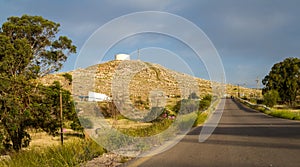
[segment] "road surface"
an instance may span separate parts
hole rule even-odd
[[[190,132],[182,141],[169,150],[151,157],[140,158],[127,164],[127,166],[140,166],[145,167],[149,166],[158,167],[162,166],[167,167],[167,166],[190,167],[194,166],[205,167],[256,167],[300,167],[300,121],[285,120],[283,119],[271,117],[248,108],[230,99],[226,99],[223,115],[217,127],[213,133],[205,142],[201,143],[198,142],[201,127],[199,127]]]

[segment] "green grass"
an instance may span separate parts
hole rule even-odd
[[[300,120],[300,111],[283,110],[270,109],[272,110],[265,110],[264,113],[265,113],[272,116],[286,119],[296,120]]]
[[[200,113],[199,113],[196,120],[195,121],[193,127],[194,125],[194,127],[204,123],[208,117],[208,113],[206,112],[202,112]]]
[[[272,108],[269,110],[263,107],[259,106],[252,106],[248,104],[242,102],[242,103],[251,108],[259,111],[272,116],[275,117],[287,119],[294,120],[300,120],[300,110],[296,111],[294,109],[294,111],[290,109],[274,109]]]
[[[53,146],[40,149],[34,149],[12,154],[11,156],[11,160],[5,161],[0,161],[0,166],[7,167],[52,167],[52,166],[59,167],[77,166],[102,154],[106,151],[92,140],[86,140],[78,139],[67,143],[62,146]]]
[[[202,112],[200,111],[199,110],[198,115],[195,121],[193,126],[195,127],[204,123],[208,118],[212,111],[214,111],[219,103],[220,103],[220,99],[215,100],[217,101],[212,102],[211,106],[208,106],[210,107],[206,110]]]

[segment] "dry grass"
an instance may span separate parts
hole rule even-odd
[[[29,146],[29,149],[36,148],[43,148],[51,146],[56,146],[61,144],[60,136],[52,136],[48,134],[45,132],[37,132],[31,131],[30,134],[32,139]],[[73,131],[69,129],[68,128],[65,132],[64,137],[64,143],[72,142],[74,139],[78,139],[79,137],[75,135],[79,133]]]
[[[23,150],[17,153],[12,154],[10,159],[0,161],[0,166],[7,167],[41,167],[45,166],[46,167],[53,166],[58,167],[75,166],[79,166],[84,163],[104,153],[106,151],[96,143],[94,141],[90,140],[76,139],[68,142],[62,147],[58,145],[56,146],[52,146],[40,148],[35,148],[28,150]],[[42,134],[41,137],[45,137]]]
[[[137,128],[150,126],[153,124],[151,123],[138,122],[127,119],[114,120],[112,119],[106,119],[108,122],[116,128],[119,129],[135,128]]]

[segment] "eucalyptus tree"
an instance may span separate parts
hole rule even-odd
[[[287,103],[291,105],[295,102],[296,98],[300,95],[300,59],[298,58],[286,58],[284,61],[274,64],[271,70],[268,75],[264,78],[262,82],[265,86],[263,89],[263,94],[264,94],[272,90],[274,90],[278,92],[280,97],[282,101]]]
[[[76,48],[68,37],[64,36],[58,36],[60,24],[54,22],[46,19],[40,16],[34,16],[24,15],[20,17],[9,17],[0,30],[0,117],[0,126],[4,129],[5,141],[12,144],[14,150],[20,150],[22,146],[28,145],[31,137],[27,131],[28,127],[41,128],[50,133],[54,133],[57,128],[54,123],[56,114],[54,109],[55,103],[55,99],[53,94],[61,87],[57,83],[49,87],[44,86],[37,82],[38,78],[59,70],[69,55],[76,52]],[[72,103],[66,104],[64,105],[69,105]]]

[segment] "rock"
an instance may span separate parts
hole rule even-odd
[[[85,164],[82,164],[81,167],[113,167],[121,165],[123,163],[125,163],[121,161],[128,158],[112,153],[106,153],[98,157],[93,159],[94,160],[89,161]]]

